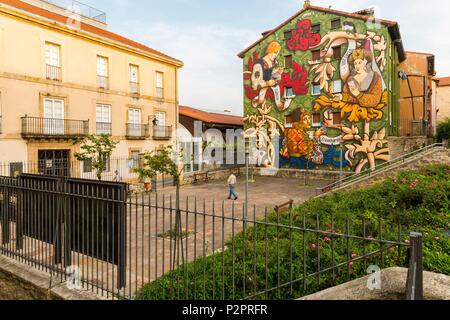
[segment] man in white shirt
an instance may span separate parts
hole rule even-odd
[[[230,199],[231,201],[232,197],[236,198],[233,200],[237,200],[238,198],[235,192],[235,187],[237,180],[236,176],[233,174],[231,174],[228,179],[227,183],[229,187],[230,191],[228,199]]]

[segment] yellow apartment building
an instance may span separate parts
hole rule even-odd
[[[172,135],[178,124],[178,69],[184,66],[181,61],[134,41],[108,31],[104,13],[74,1],[75,6],[68,8],[43,0],[0,0],[0,163],[12,162],[19,163],[35,162],[44,163],[47,168],[59,163],[69,163],[75,160],[74,155],[80,147],[74,144],[74,139],[91,134],[108,134],[119,143],[112,157],[136,160],[139,154],[163,145],[175,145],[176,135]]]

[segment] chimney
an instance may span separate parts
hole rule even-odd
[[[373,8],[366,8],[368,9],[364,9],[359,11],[354,12],[354,14],[358,14],[359,15],[373,18],[375,15],[375,9]]]
[[[311,1],[309,0],[305,0],[304,3],[303,9],[304,8],[305,9],[311,6]]]

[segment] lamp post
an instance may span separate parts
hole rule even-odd
[[[341,136],[340,143],[340,185],[342,185],[343,177],[343,140]]]
[[[246,224],[248,220],[248,196],[249,176],[249,163],[250,147],[250,143],[249,138],[244,136],[245,142],[245,165],[246,169],[245,186],[245,214],[244,220]]]

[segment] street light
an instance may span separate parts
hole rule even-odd
[[[250,141],[249,137],[244,135],[245,145],[245,163],[246,169],[245,188],[245,215],[244,220],[246,224],[248,220],[248,196],[249,176],[249,165],[250,145]]]

